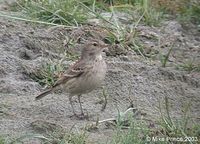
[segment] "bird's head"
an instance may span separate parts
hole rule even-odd
[[[104,41],[96,40],[90,40],[92,41],[88,41],[84,44],[81,55],[81,58],[87,58],[91,59],[95,58],[94,59],[101,56],[102,51],[104,51],[107,47],[108,49],[108,45],[103,42]]]

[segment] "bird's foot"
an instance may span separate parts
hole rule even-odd
[[[81,114],[75,116],[79,119],[82,120],[89,120],[89,116],[87,112],[85,115],[85,113],[81,113]]]
[[[89,120],[89,116],[84,114],[85,115],[81,114],[74,114],[76,115],[72,115],[71,118],[73,118],[73,117],[78,120]]]
[[[89,120],[89,116],[87,112],[87,114],[82,113],[80,114],[75,114],[70,117],[74,117],[79,120]]]

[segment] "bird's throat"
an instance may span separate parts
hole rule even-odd
[[[96,60],[102,60],[103,58],[101,54],[100,54],[96,56]]]

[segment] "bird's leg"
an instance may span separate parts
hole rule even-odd
[[[86,115],[85,115],[82,108],[81,98],[81,94],[79,95],[78,96],[78,101],[80,105],[81,113],[81,115],[77,117],[80,119],[85,119],[89,120],[88,112]]]
[[[81,100],[80,99],[81,95],[78,95],[78,101],[80,105],[81,113],[82,114],[78,115],[75,113],[75,111],[72,100],[72,96],[69,96],[69,100],[71,107],[73,111],[74,116],[78,118],[79,119],[88,119],[88,115],[84,115],[82,107]]]
[[[82,107],[81,100],[80,101],[81,97],[81,93],[79,96],[78,94],[78,100],[80,107],[81,111],[81,115],[84,115]]]
[[[69,96],[69,100],[72,110],[73,110],[73,114],[76,115],[73,104],[72,100],[72,96]]]

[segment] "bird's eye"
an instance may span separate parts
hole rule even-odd
[[[93,46],[97,46],[97,43],[93,43]]]

